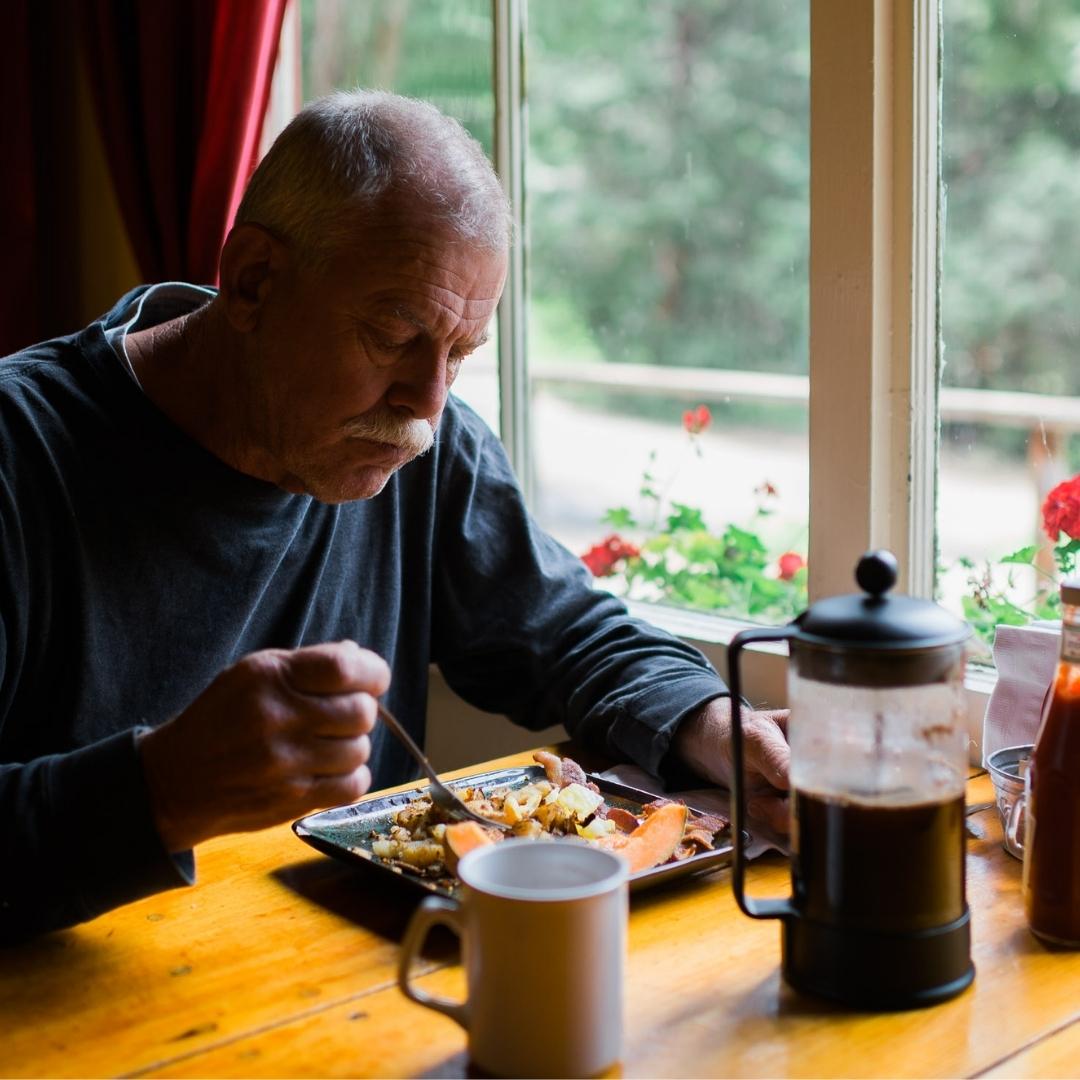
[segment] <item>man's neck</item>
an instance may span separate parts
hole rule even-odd
[[[224,462],[238,468],[242,459],[237,436],[242,425],[239,410],[243,397],[239,387],[232,387],[232,350],[223,347],[218,315],[212,304],[153,327],[127,334],[125,346],[133,371],[146,396],[189,436]]]

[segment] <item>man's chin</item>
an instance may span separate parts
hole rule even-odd
[[[366,466],[348,477],[345,481],[338,483],[329,483],[312,486],[310,494],[319,501],[331,504],[337,504],[373,498],[382,492],[392,475],[400,466],[389,468],[378,466]]]
[[[398,467],[364,466],[343,479],[339,477],[300,477],[292,475],[280,481],[278,486],[291,494],[304,494],[326,504],[337,504],[373,498],[382,491]]]

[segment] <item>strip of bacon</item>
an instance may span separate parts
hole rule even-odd
[[[720,815],[690,810],[690,825],[695,828],[700,828],[714,835],[726,829],[730,823],[728,819]]]
[[[631,833],[637,828],[640,822],[634,814],[624,808],[618,807],[609,807],[607,810],[606,819],[614,822],[617,829],[625,833]]]
[[[688,842],[697,846],[698,850],[713,850],[714,846],[714,833],[706,831],[702,829],[688,826],[684,832],[683,836],[684,842]]]

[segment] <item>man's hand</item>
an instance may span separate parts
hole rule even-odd
[[[778,793],[789,788],[788,774],[790,751],[786,738],[787,710],[751,711],[743,709],[742,714],[745,783],[748,813],[785,835],[789,830],[787,799]],[[689,717],[679,726],[673,741],[673,749],[681,759],[698,773],[717,784],[730,788],[733,769],[731,743],[731,703],[729,697],[710,701],[696,716]]]
[[[158,830],[168,850],[177,853],[215,835],[263,828],[323,807],[356,801],[371,787],[369,734],[376,721],[376,700],[389,686],[391,672],[383,659],[348,640],[288,650],[266,650],[248,655],[220,674],[182,714],[142,736],[139,746]]]

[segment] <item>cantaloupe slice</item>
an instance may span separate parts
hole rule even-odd
[[[630,834],[614,834],[594,841],[597,845],[619,852],[629,860],[632,874],[660,865],[670,858],[682,840],[687,819],[687,807],[683,804],[673,802],[665,805],[654,812]]]
[[[447,856],[447,869],[451,872],[456,872],[457,863],[468,851],[494,842],[492,835],[476,822],[467,820],[448,824],[445,831],[445,845]]]

